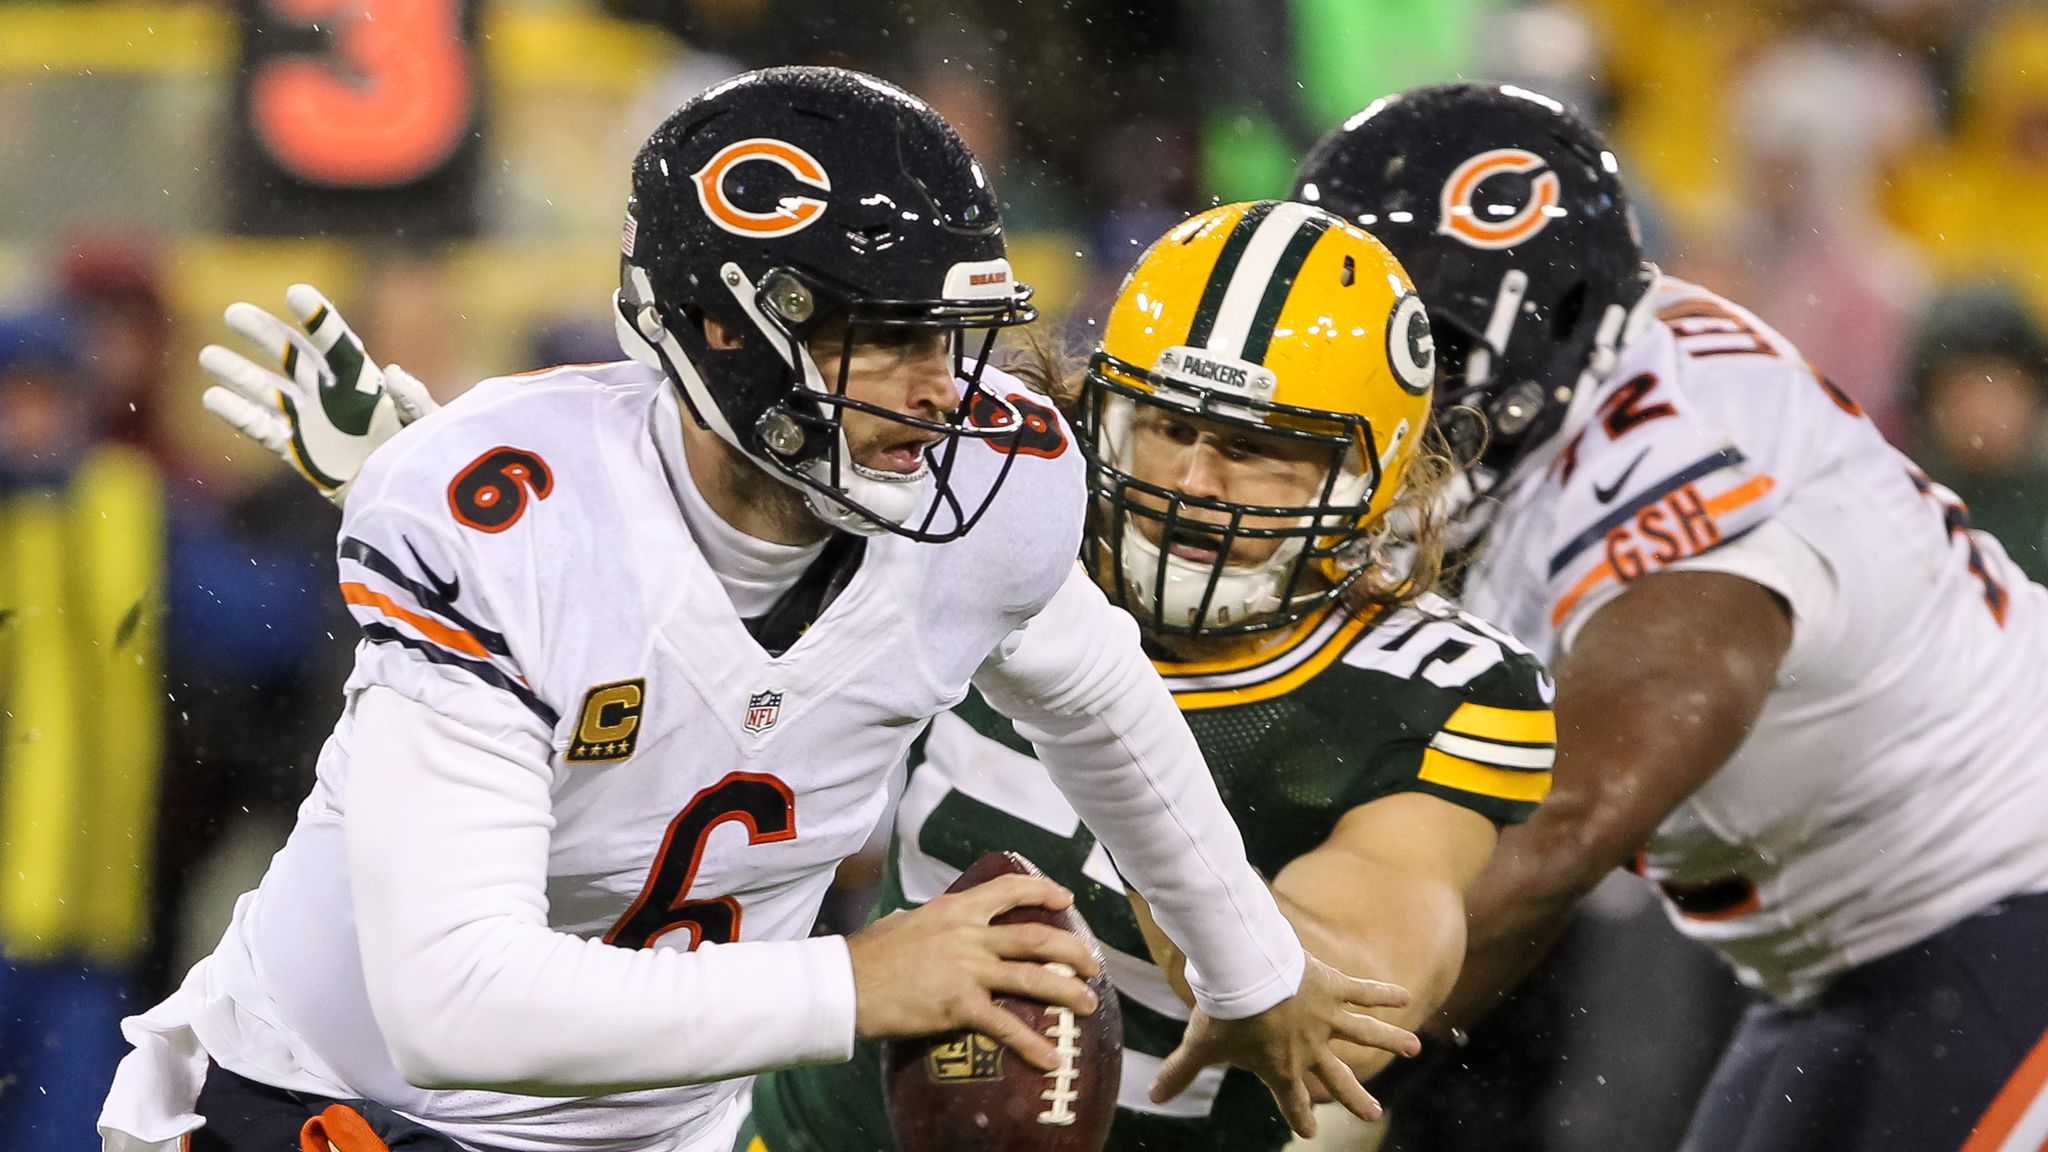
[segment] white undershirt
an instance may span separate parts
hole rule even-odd
[[[789,545],[762,540],[734,528],[708,504],[695,483],[684,451],[681,420],[689,418],[682,410],[673,390],[665,388],[657,399],[652,418],[654,440],[682,514],[691,535],[742,619],[753,619],[766,613],[804,574],[824,549],[824,541],[807,545]]]

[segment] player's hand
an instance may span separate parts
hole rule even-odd
[[[1075,935],[1043,924],[992,925],[990,921],[1008,910],[1029,905],[1061,910],[1074,903],[1070,891],[1044,877],[1005,875],[962,892],[942,894],[919,908],[895,912],[848,937],[856,995],[856,1035],[863,1039],[922,1036],[959,1030],[976,1031],[1010,1048],[1035,1067],[1049,1072],[1059,1063],[1054,1043],[993,1002],[997,994],[1065,1006],[1083,1016],[1096,1010],[1096,998],[1083,982],[1100,968],[1091,950]]]
[[[255,346],[271,369],[221,345],[207,345],[198,356],[201,367],[219,383],[205,391],[201,402],[212,413],[285,460],[337,506],[368,455],[403,427],[438,408],[423,384],[395,366],[381,369],[366,354],[361,342],[326,298],[310,285],[298,284],[288,289],[285,300],[304,332],[251,304],[238,302],[225,311],[227,325]]]
[[[1361,1009],[1405,1006],[1410,998],[1405,990],[1392,984],[1349,977],[1310,956],[1297,994],[1259,1015],[1221,1022],[1196,1009],[1179,1047],[1165,1059],[1149,1091],[1153,1102],[1164,1103],[1183,1092],[1202,1068],[1226,1062],[1251,1070],[1268,1086],[1293,1131],[1304,1138],[1315,1134],[1310,1085],[1313,1078],[1331,1098],[1365,1121],[1378,1120],[1384,1111],[1360,1083],[1352,1069],[1330,1046],[1337,1039],[1407,1057],[1418,1053],[1421,1044],[1411,1032],[1362,1013]]]

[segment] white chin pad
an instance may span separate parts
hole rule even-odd
[[[1237,625],[1285,607],[1278,593],[1284,575],[1305,543],[1299,538],[1289,539],[1265,560],[1253,565],[1225,565],[1218,574],[1212,564],[1199,563],[1168,553],[1144,535],[1127,513],[1120,552],[1124,577],[1137,607],[1149,612],[1157,608],[1160,620],[1171,626],[1212,628]],[[1215,589],[1207,611],[1196,618],[1214,572]],[[1161,584],[1157,606],[1154,602],[1155,581]]]
[[[876,535],[887,529],[878,519],[896,527],[906,524],[929,498],[933,484],[928,450],[922,466],[915,473],[901,474],[868,468],[855,462],[842,429],[838,434],[839,457],[846,465],[841,469],[840,486],[847,499],[869,510],[875,517],[865,516],[827,493],[806,489],[807,501],[813,513],[832,527],[865,535]],[[829,487],[831,480],[829,462],[817,459],[804,467],[812,478]]]

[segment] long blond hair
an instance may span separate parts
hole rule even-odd
[[[1438,589],[1448,577],[1453,506],[1448,497],[1459,473],[1459,464],[1433,416],[1420,435],[1414,455],[1387,510],[1371,524],[1363,538],[1365,556],[1360,573],[1345,588],[1341,597],[1347,608],[1358,614],[1406,605]],[[1078,424],[1081,390],[1086,371],[1086,357],[1048,336],[1039,324],[1022,329],[1001,367],[1035,391],[1048,397],[1070,422]]]

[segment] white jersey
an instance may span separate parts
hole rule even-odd
[[[1587,397],[1553,447],[1512,476],[1464,592],[1467,605],[1558,659],[1587,619],[1641,574],[1673,569],[1732,571],[1778,593],[1792,609],[1795,637],[1752,734],[1724,767],[1661,824],[1645,856],[1646,874],[1663,887],[1674,922],[1686,933],[1722,950],[1746,982],[1790,1003],[1812,997],[1833,974],[1915,942],[2008,895],[2048,889],[2048,591],[2027,582],[1992,538],[1969,530],[1964,508],[1891,446],[1840,392],[1754,315],[1701,288],[1665,276],[1653,290],[1654,318],[1622,348],[1616,369]]]
[[[852,1046],[853,988],[843,940],[805,940],[838,863],[866,843],[888,803],[887,779],[927,720],[963,699],[971,678],[1054,744],[1082,745],[1124,698],[1179,723],[1163,684],[1103,683],[1034,663],[1024,631],[1097,637],[1077,648],[1096,668],[1145,667],[1133,629],[1075,572],[1085,494],[1079,453],[1061,441],[1016,454],[1000,494],[971,534],[940,547],[877,536],[845,590],[786,653],[772,658],[750,636],[686,528],[671,485],[683,459],[674,393],[653,370],[623,363],[488,382],[383,448],[354,483],[339,543],[341,588],[364,631],[348,700],[293,834],[257,890],[243,897],[223,942],[142,1030],[165,1034],[182,1021],[221,1066],[266,1083],[328,1096],[373,1098],[479,1149],[658,1151],[722,1147],[737,1123],[745,1073],[796,1062],[845,1059]],[[1211,942],[1210,993],[1233,1016],[1270,1007],[1299,984],[1299,947],[1232,840],[1195,844],[1229,819],[1218,801],[1174,782],[1207,779],[1183,725],[1155,765],[1138,749],[1063,781],[1115,810],[1097,809],[1156,878],[1178,864],[1188,881],[1162,881],[1179,907],[1236,904],[1191,929]],[[508,972],[493,946],[467,956],[438,999],[420,1000],[386,950],[423,965],[473,927],[458,908],[444,940],[383,916],[379,893],[405,895],[384,858],[419,858],[436,880],[496,866],[406,841],[417,812],[453,794],[370,789],[399,722],[505,752],[475,760],[486,808],[497,790],[529,798],[464,830],[531,847],[532,873],[475,885],[481,899],[510,894],[503,938],[544,961]],[[425,1089],[408,1082],[404,1053],[431,1049],[441,1027],[476,1035],[462,1082],[622,1086],[575,1095]],[[972,440],[960,442],[951,480],[969,508],[1004,467],[1006,452]],[[1055,437],[1069,436],[1052,410],[994,371],[992,384],[1043,410]],[[1145,744],[1134,725],[1086,749]]]

